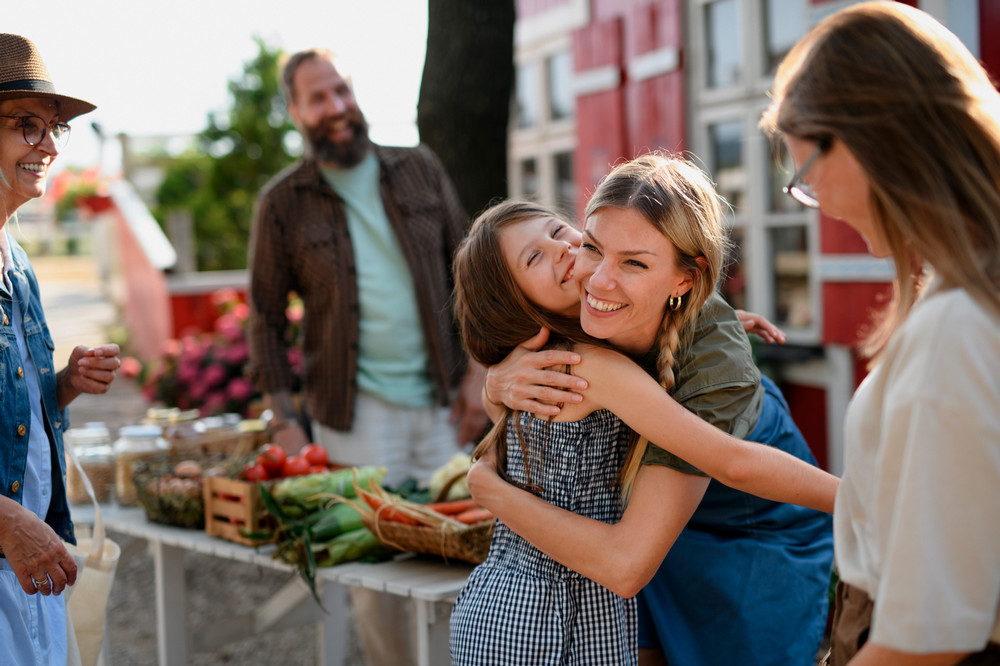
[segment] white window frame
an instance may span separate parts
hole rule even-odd
[[[537,125],[527,128],[517,128],[515,114],[511,113],[511,123],[508,134],[508,195],[516,198],[524,196],[520,165],[524,160],[535,159],[540,187],[533,198],[543,205],[554,207],[559,203],[556,182],[555,155],[562,153],[575,153],[577,141],[575,113],[569,117],[553,121],[549,107],[548,84],[548,58],[563,52],[572,52],[572,31],[590,21],[588,0],[570,0],[547,11],[517,22],[515,29],[515,67],[519,68],[532,62],[539,68],[538,87],[534,92],[541,102],[541,110]],[[570,82],[571,89],[576,90],[575,72]]]

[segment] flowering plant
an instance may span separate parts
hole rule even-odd
[[[213,331],[191,334],[167,341],[163,354],[148,371],[142,388],[146,399],[184,410],[199,409],[202,416],[224,413],[239,413],[247,415],[250,404],[261,396],[245,372],[250,353],[246,335],[249,308],[233,289],[222,289],[212,293],[212,302],[218,313]],[[303,310],[301,302],[296,296],[289,301],[286,313],[290,325],[288,361],[296,378],[300,376],[302,357],[300,338]],[[293,386],[293,391],[298,391],[299,386]]]

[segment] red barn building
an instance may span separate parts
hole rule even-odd
[[[866,371],[855,349],[872,311],[889,292],[892,265],[868,255],[864,242],[850,227],[797,204],[781,192],[794,169],[788,156],[776,153],[757,126],[778,62],[818,19],[851,3],[834,0],[517,0],[516,49],[517,91],[508,149],[510,196],[531,197],[580,218],[588,196],[614,163],[656,149],[684,152],[709,173],[732,208],[730,220],[735,251],[722,290],[732,305],[765,314],[789,334],[786,346],[758,345],[760,366],[782,385],[796,419],[822,466],[836,473],[842,472],[843,417],[850,396]],[[1000,69],[1000,3],[995,0],[914,0],[910,3],[934,15],[959,36],[996,76]]]

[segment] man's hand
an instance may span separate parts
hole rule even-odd
[[[481,397],[481,389],[485,372],[482,366],[470,360],[468,370],[460,385],[452,408],[451,421],[458,424],[458,444],[462,446],[478,442],[490,420],[482,404]]]
[[[57,381],[58,401],[60,408],[65,407],[82,393],[103,394],[108,391],[121,365],[119,345],[115,344],[106,344],[95,347],[78,346],[73,349],[67,366],[59,373]]]
[[[778,343],[783,344],[786,339],[784,332],[764,317],[758,314],[737,309],[735,312],[747,334],[756,334],[769,343]]]
[[[554,403],[578,403],[582,401],[582,395],[572,392],[585,390],[588,384],[584,379],[566,373],[546,369],[555,366],[578,364],[583,359],[575,352],[553,350],[537,351],[548,341],[549,330],[543,327],[537,335],[518,346],[504,360],[488,369],[485,392],[487,399],[496,404],[504,404],[509,408],[529,412],[542,417],[558,415],[561,409]]]

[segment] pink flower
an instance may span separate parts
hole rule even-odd
[[[243,302],[237,302],[232,306],[231,314],[241,322],[245,322],[247,320],[249,313],[249,306]]]
[[[249,356],[249,345],[244,341],[239,341],[230,347],[221,349],[217,353],[217,358],[221,361],[234,366],[241,366],[245,363]]]
[[[304,305],[299,301],[294,301],[286,309],[286,317],[290,323],[295,324],[301,323],[304,315]]]
[[[227,403],[226,394],[222,391],[216,391],[209,394],[206,398],[200,410],[201,416],[207,416],[223,412]]]
[[[142,365],[140,361],[133,357],[121,357],[120,373],[123,378],[129,379],[133,379],[139,376],[142,371]]]
[[[185,385],[190,385],[197,381],[201,373],[201,369],[200,364],[188,362],[183,362],[179,364],[176,375],[178,382]]]
[[[164,342],[163,349],[163,354],[168,357],[175,357],[180,354],[182,347],[181,342],[176,339],[169,339]]]
[[[230,381],[226,389],[226,394],[230,400],[242,403],[250,399],[254,393],[254,388],[249,379],[242,377],[237,377]]]
[[[244,333],[241,321],[231,314],[224,314],[217,319],[214,326],[217,333],[227,340],[232,341],[236,341],[244,339]]]
[[[303,354],[301,347],[292,347],[288,349],[287,357],[289,365],[295,373],[300,373],[302,368]]]
[[[226,379],[226,370],[221,365],[213,364],[205,368],[201,376],[203,383],[208,387],[215,387],[221,384]]]
[[[223,288],[217,290],[210,295],[211,303],[219,310],[226,310],[235,302],[239,301],[239,294],[234,288]]]

